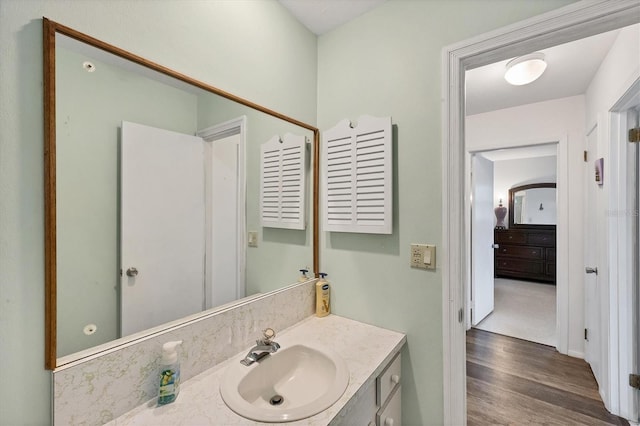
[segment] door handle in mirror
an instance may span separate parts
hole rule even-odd
[[[496,249],[500,247],[499,244],[492,244],[492,248]]]
[[[598,273],[597,267],[594,268],[590,267],[585,267],[585,272],[588,274],[592,274],[592,273],[597,275]]]

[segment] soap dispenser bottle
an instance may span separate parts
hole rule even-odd
[[[179,392],[180,378],[180,366],[178,361],[177,346],[183,343],[180,341],[172,341],[164,344],[162,348],[162,356],[160,368],[160,380],[158,398],[158,405],[164,405],[174,402]]]
[[[316,286],[316,317],[323,317],[327,316],[330,312],[330,288],[329,284],[324,278],[328,275],[325,273],[319,273],[321,278],[317,281]]]
[[[300,269],[301,275],[298,280],[298,282],[305,282],[309,279],[307,275],[306,275],[308,272],[308,268],[306,269]]]

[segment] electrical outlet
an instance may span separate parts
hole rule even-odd
[[[411,244],[411,258],[410,263],[411,267],[423,269],[436,269],[435,249],[435,245],[419,244]]]
[[[248,234],[248,246],[251,247],[258,247],[258,232],[256,231],[249,231]]]

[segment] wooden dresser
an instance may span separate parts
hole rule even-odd
[[[494,229],[494,241],[497,245],[494,251],[495,255],[495,277],[499,277],[530,280],[546,282],[555,284],[556,278],[556,231],[555,226],[546,226],[539,228]]]

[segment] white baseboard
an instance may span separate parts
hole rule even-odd
[[[567,354],[572,357],[583,359],[585,358],[585,356],[584,352],[569,350]]]

